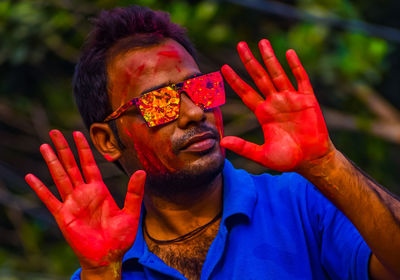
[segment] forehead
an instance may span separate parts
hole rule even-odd
[[[163,84],[180,82],[189,76],[199,72],[198,66],[191,55],[178,43],[170,39],[166,39],[162,44],[143,49],[133,50],[123,54],[118,55],[108,64],[108,70],[110,89],[110,97],[113,104],[122,103],[140,95],[143,92]]]

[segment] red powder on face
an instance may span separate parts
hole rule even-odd
[[[133,124],[130,130],[135,132],[131,134],[128,129],[124,129],[134,145],[139,161],[143,165],[143,169],[154,173],[166,174],[168,170],[166,167],[156,155],[155,153],[156,151],[149,145],[154,141],[158,141],[151,137],[151,135],[146,132],[140,132],[149,129],[146,124]],[[145,134],[149,137],[144,138]]]
[[[135,143],[134,145],[139,160],[143,166],[143,169],[147,171],[151,171],[148,173],[162,174],[166,174],[167,170],[160,160],[156,157],[154,153],[149,147]]]
[[[219,108],[217,108],[213,110],[214,118],[215,118],[216,128],[217,128],[221,139],[224,137],[223,124],[222,116],[221,111]]]
[[[143,64],[139,66],[134,72],[133,78],[134,77],[139,77],[142,73],[144,69],[145,65],[146,64]]]
[[[117,105],[118,107],[128,101],[127,98],[128,93],[134,84],[142,74],[144,70],[146,65],[144,63],[137,67],[134,61],[129,61],[123,66],[123,69],[117,75],[113,75],[112,80],[112,91],[114,95],[119,95]]]
[[[132,136],[128,129],[126,128],[125,127],[125,131],[130,138],[132,138]]]
[[[181,62],[179,53],[176,51],[161,51],[157,53],[158,58],[157,61],[157,62],[154,68],[154,72],[156,72],[159,68],[159,67],[165,63],[166,59],[179,59],[178,62],[179,65]],[[175,66],[178,71],[179,72],[180,72],[180,68],[177,66]]]
[[[221,111],[219,108],[215,108],[213,111],[214,116],[215,120],[215,124],[220,136],[220,138],[221,140],[224,136],[223,125],[223,121]],[[221,145],[221,151],[224,157],[225,157],[225,150]]]
[[[140,66],[135,69],[133,68],[136,66],[132,65],[131,64],[130,69],[134,69],[134,71],[127,71],[126,74],[126,81],[130,81],[126,84],[132,85],[133,82],[134,84],[141,75],[145,67],[145,64],[141,64]],[[126,102],[126,96],[128,91],[125,90],[123,93],[123,97],[122,100]]]
[[[160,56],[165,56],[171,58],[179,58],[179,54],[175,51],[161,51],[156,54]]]
[[[111,162],[115,160],[110,156],[107,154],[105,154],[104,157],[107,161]]]

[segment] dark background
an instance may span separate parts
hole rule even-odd
[[[285,69],[289,70],[283,54],[289,47],[296,50],[310,77],[323,112],[334,144],[355,163],[394,193],[400,194],[400,112],[400,22],[398,18],[400,2],[395,0],[351,1],[346,0],[252,1],[164,1],[144,0],[140,1],[24,0],[18,1],[0,0],[0,246],[0,279],[66,279],[79,265],[72,252],[66,244],[51,216],[23,179],[26,173],[33,172],[54,191],[54,185],[39,152],[40,143],[49,142],[48,131],[55,127],[64,132],[71,144],[71,131],[85,130],[75,107],[72,96],[71,79],[80,48],[90,27],[89,19],[103,9],[134,4],[145,5],[170,12],[173,20],[187,27],[190,36],[198,49],[203,72],[217,71],[226,62],[248,80],[248,75],[241,64],[235,49],[238,41],[247,41],[258,58],[257,42],[263,38],[268,38]],[[263,136],[256,119],[229,87],[227,94],[227,104],[222,107],[225,123],[225,135],[236,135],[257,143],[263,143]],[[121,202],[126,190],[127,178],[95,152],[95,156],[106,182],[117,201]],[[271,172],[260,166],[228,152],[227,156],[239,168],[243,168],[253,173]]]

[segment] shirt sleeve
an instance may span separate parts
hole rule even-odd
[[[355,227],[343,213],[339,210],[324,196],[311,183],[307,182],[307,204],[309,214],[313,222],[313,229],[320,241],[320,247],[321,253],[320,257],[322,265],[332,279],[369,279],[368,272],[368,265],[371,251]]]
[[[80,274],[81,274],[81,270],[80,268],[72,275],[71,280],[79,280],[81,279]]]

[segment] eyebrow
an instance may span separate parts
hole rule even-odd
[[[181,83],[181,82],[173,83],[169,81],[169,82],[164,83],[151,88],[145,90],[141,92],[139,96],[141,96],[146,93],[156,90],[157,90],[170,85],[175,84]],[[202,73],[200,72],[188,76],[184,78],[182,82],[190,79],[195,77],[198,76],[202,75]]]

